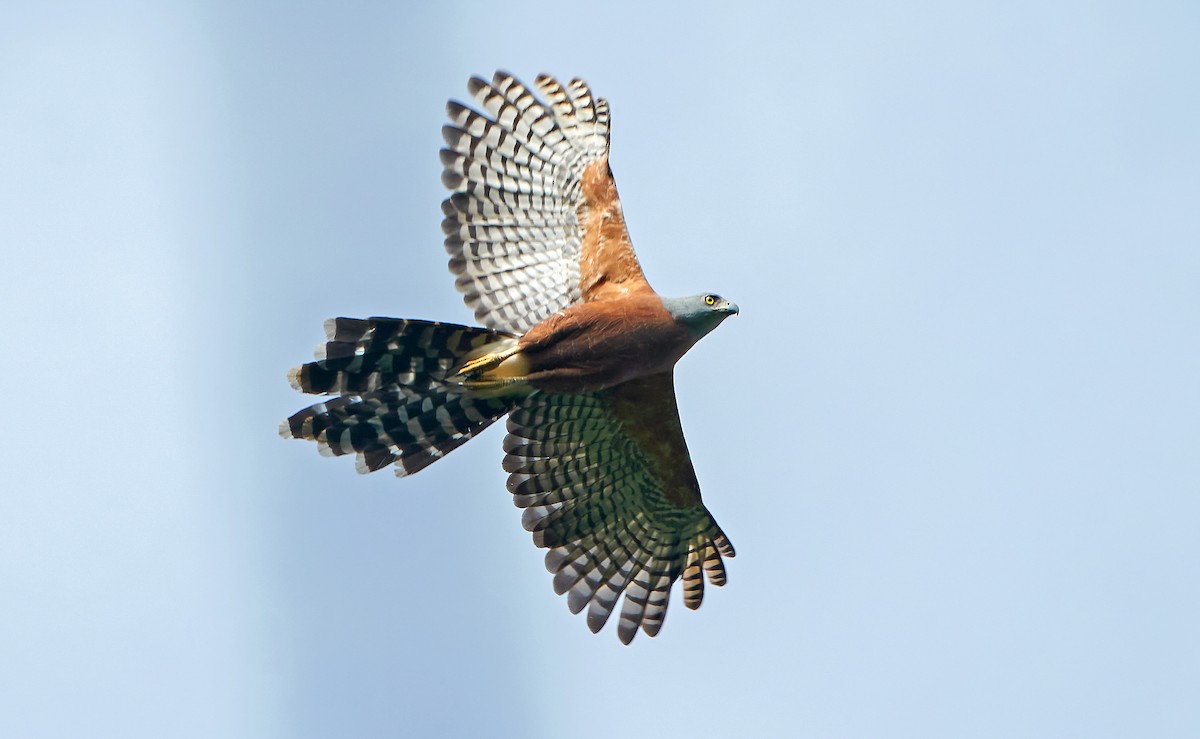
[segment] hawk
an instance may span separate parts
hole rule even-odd
[[[316,361],[292,369],[288,380],[299,392],[337,396],[295,413],[280,425],[282,437],[315,441],[324,455],[355,455],[359,473],[392,466],[399,477],[419,472],[507,414],[504,468],[510,475],[506,484],[536,545],[547,549],[545,564],[573,614],[586,609],[589,629],[599,632],[620,603],[618,637],[627,645],[640,629],[654,637],[663,624],[673,583],[681,578],[684,604],[692,610],[700,606],[706,581],[718,587],[727,581],[722,559],[735,551],[704,505],[683,435],[674,394],[673,367],[691,346],[739,308],[716,294],[663,299],[649,286],[632,248],[609,164],[609,106],[577,78],[565,86],[546,74],[535,79],[541,98],[511,75],[498,71],[490,82],[473,77],[467,86],[479,110],[450,101],[442,151],[443,183],[453,193],[443,203],[445,243],[456,284],[482,327],[392,318],[337,318],[326,321],[327,342],[316,350]]]

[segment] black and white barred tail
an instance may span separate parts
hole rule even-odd
[[[328,341],[316,350],[317,360],[289,371],[289,382],[304,393],[340,396],[297,412],[280,425],[281,437],[316,441],[321,453],[328,456],[356,454],[356,469],[363,474],[394,464],[397,476],[412,475],[457,448],[512,409],[515,397],[477,397],[454,378],[454,370],[472,356],[513,345],[517,337],[501,331],[434,322],[387,318],[335,318],[325,323]]]

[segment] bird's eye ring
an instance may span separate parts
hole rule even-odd
[[[716,297],[712,295],[707,295],[704,299],[705,304],[710,306],[714,305],[716,301]]]

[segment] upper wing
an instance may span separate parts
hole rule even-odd
[[[526,509],[522,520],[539,547],[547,547],[546,564],[554,576],[555,592],[568,592],[568,607],[576,614],[588,604],[588,626],[594,632],[602,628],[624,592],[618,631],[619,638],[627,644],[641,627],[650,637],[657,634],[665,617],[672,584],[682,576],[685,606],[694,609],[702,602],[705,573],[710,583],[719,586],[726,582],[722,556],[734,557],[734,550],[702,502],[683,436],[675,401],[671,372],[636,379],[605,392],[582,395],[534,394],[510,413],[504,468],[512,473],[507,484],[517,505]]]
[[[586,83],[575,78],[565,88],[555,79],[543,74],[535,81],[545,104],[513,76],[497,71],[491,83],[473,77],[467,85],[481,112],[451,101],[447,109],[452,124],[442,128],[448,148],[442,149],[443,183],[454,193],[443,202],[445,242],[458,289],[484,326],[520,334],[566,306],[623,291],[649,289],[632,248],[608,163],[609,115],[607,101],[594,99]]]

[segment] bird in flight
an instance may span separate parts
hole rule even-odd
[[[673,583],[681,578],[684,604],[694,610],[702,602],[705,582],[718,587],[726,582],[723,559],[735,551],[703,503],[683,434],[674,394],[673,367],[691,346],[739,308],[716,294],[664,299],[650,287],[633,252],[609,163],[609,106],[577,78],[565,86],[547,74],[536,78],[537,94],[507,73],[497,72],[491,82],[472,77],[467,86],[479,109],[450,101],[442,151],[443,183],[452,193],[443,203],[445,243],[456,284],[482,327],[393,318],[334,318],[326,322],[327,343],[317,348],[316,360],[289,371],[289,381],[299,392],[337,396],[295,413],[279,426],[282,437],[315,441],[323,455],[355,455],[359,473],[392,466],[398,476],[414,475],[507,414],[504,467],[523,525],[543,549],[556,593],[565,594],[573,614],[586,609],[589,629],[599,632],[620,603],[617,634],[628,645],[639,629],[654,637],[663,624]]]

